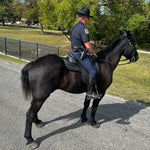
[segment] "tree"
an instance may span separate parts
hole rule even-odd
[[[31,23],[35,24],[33,23],[38,23],[39,21],[39,8],[37,4],[37,0],[25,0],[24,3],[24,11],[23,15],[27,20],[28,25],[30,25]]]
[[[69,0],[65,0],[63,1],[57,5],[56,13],[57,15],[57,19],[56,26],[62,30],[65,30],[70,31],[72,26],[75,24],[76,18],[76,12],[80,10],[81,7],[86,6],[87,6],[87,2],[83,0],[74,0],[76,1]]]
[[[146,18],[146,21],[150,22],[150,1],[149,1],[146,6],[145,14]]]
[[[46,27],[49,28],[52,24],[54,27],[54,25],[56,21],[55,11],[56,3],[58,1],[53,0],[49,1],[51,0],[41,0],[43,1],[39,1],[38,3],[40,15],[39,18],[40,22]]]
[[[84,6],[91,7],[91,4],[95,3],[98,0],[73,0],[75,1],[69,0],[43,0],[38,3],[40,8],[40,19],[42,22],[46,27],[51,26],[55,27],[59,29],[67,31],[69,34],[69,30],[70,32],[72,26],[74,25],[77,20],[76,13],[78,11]]]
[[[20,21],[22,17],[24,8],[23,3],[22,4],[21,0],[17,0],[13,1],[12,7],[13,5],[13,10],[14,18]]]
[[[8,20],[13,18],[12,9],[12,4],[13,0],[0,0],[0,19],[2,22],[2,26],[6,25],[5,24],[5,18],[9,19]]]
[[[136,14],[132,15],[128,21],[129,22],[130,30],[133,31],[134,34],[139,47],[143,47],[147,49],[148,48],[149,50],[150,44],[150,19],[149,21],[150,17],[150,2],[146,4],[146,7],[145,12],[142,16],[141,14]]]
[[[69,32],[70,32],[73,25],[77,22],[78,18],[76,14],[76,12],[79,12],[82,7],[88,7],[90,9],[91,13],[91,15],[94,14],[95,8],[94,10],[94,6],[98,3],[98,0],[73,0],[75,1],[69,0],[65,0],[63,1],[57,5],[56,14],[58,14],[57,19],[56,26],[62,30],[67,30],[69,34]]]
[[[101,35],[102,33],[101,40],[106,42],[107,43],[111,42],[112,41],[119,36],[119,30],[124,30],[122,31],[129,30],[129,23],[128,21],[130,17],[134,14],[139,14],[143,15],[145,11],[145,0],[107,0],[100,0],[99,4],[100,14],[99,18],[101,18],[101,20],[98,20],[98,23],[101,29],[100,28]]]

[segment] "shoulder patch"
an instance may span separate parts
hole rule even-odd
[[[89,34],[89,32],[87,28],[85,28],[85,33],[88,34]]]

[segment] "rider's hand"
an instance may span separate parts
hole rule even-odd
[[[92,54],[92,56],[97,57],[98,57],[94,51]]]

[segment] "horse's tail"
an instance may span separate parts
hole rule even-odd
[[[31,89],[29,81],[29,71],[32,65],[32,63],[29,63],[22,69],[21,74],[21,80],[23,93],[25,97],[26,100],[30,98],[31,96]]]

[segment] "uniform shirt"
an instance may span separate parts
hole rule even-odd
[[[85,47],[84,43],[87,42],[91,41],[90,40],[89,37],[89,33],[87,28],[85,26],[80,20],[77,24],[72,27],[71,33],[70,37],[71,35],[71,45],[72,49],[74,47],[78,48],[82,48],[83,46]]]

